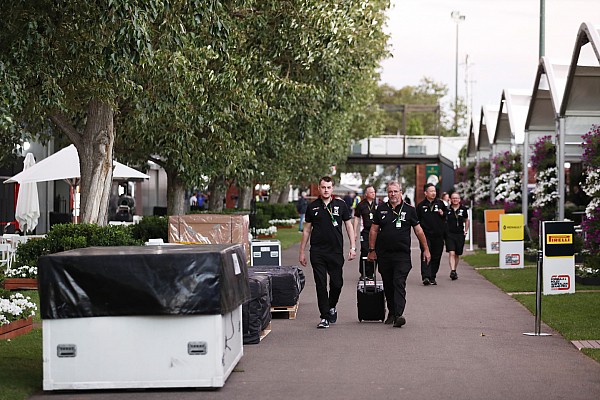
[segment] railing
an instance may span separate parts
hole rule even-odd
[[[364,139],[354,143],[351,148],[351,155],[378,156],[417,157],[430,156],[438,156],[440,153],[440,136],[382,136]]]

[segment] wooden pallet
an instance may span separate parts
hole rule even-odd
[[[261,332],[260,337],[260,341],[262,341],[271,331],[271,323],[269,323],[267,327],[263,330]]]
[[[275,315],[280,316],[280,315],[285,317],[282,318],[292,319],[296,319],[296,316],[298,311],[299,303],[298,303],[293,306],[289,307],[271,307],[271,312],[273,317],[275,317]],[[283,315],[287,314],[287,316]]]

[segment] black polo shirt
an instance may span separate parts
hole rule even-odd
[[[418,204],[416,208],[418,218],[422,228],[426,235],[430,237],[443,237],[445,229],[445,219],[447,211],[447,206],[439,199],[437,198],[432,201],[425,199]],[[443,210],[440,216],[439,210]]]
[[[309,203],[305,217],[305,221],[312,224],[312,228],[310,240],[311,247],[310,252],[327,253],[343,253],[343,245],[342,226],[344,222],[351,219],[349,208],[343,200],[334,197],[326,207],[321,198]],[[335,220],[337,227],[333,222]]]
[[[411,244],[411,228],[420,224],[414,207],[406,203],[402,202],[392,209],[389,203],[383,203],[378,206],[374,214],[373,224],[378,225],[379,227],[375,248],[378,258],[390,258],[400,254],[409,255]],[[397,224],[397,219],[399,219],[399,227]]]
[[[461,205],[455,210],[449,205],[446,215],[446,220],[449,233],[457,233],[464,234],[464,223],[468,218],[468,210],[465,206]]]
[[[369,231],[371,227],[375,210],[377,209],[375,200],[372,201],[370,205],[366,199],[364,199],[357,205],[355,213],[355,217],[361,217],[363,226],[363,231]]]

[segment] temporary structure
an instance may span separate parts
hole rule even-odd
[[[58,180],[75,180],[80,178],[80,171],[79,156],[74,145],[71,145],[42,160],[33,166],[10,178],[3,183],[21,183],[40,182]],[[114,160],[113,180],[133,180],[148,179],[149,176]]]
[[[38,196],[37,183],[33,182],[29,182],[20,184],[15,212],[15,218],[19,223],[24,233],[28,230],[33,230],[37,226],[40,215],[39,199]],[[35,159],[32,153],[28,153],[25,158],[24,163],[24,171],[27,171],[35,165]]]

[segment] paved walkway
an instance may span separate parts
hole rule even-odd
[[[258,345],[246,346],[244,356],[224,386],[218,390],[170,390],[107,391],[37,394],[33,399],[71,400],[98,399],[252,399],[464,399],[600,399],[600,365],[577,350],[572,344],[543,324],[542,331],[552,333],[551,337],[528,337],[521,333],[534,331],[534,318],[523,306],[488,282],[475,271],[461,262],[458,281],[451,281],[448,276],[448,261],[445,253],[437,286],[422,287],[418,267],[418,250],[413,236],[413,270],[409,276],[406,313],[407,324],[400,329],[378,323],[361,323],[357,320],[355,283],[358,277],[357,261],[347,262],[344,270],[345,284],[338,308],[339,322],[326,330],[316,330],[319,316],[311,268],[306,268],[307,284],[301,296],[298,314],[295,320],[274,319],[271,333]],[[298,244],[283,253],[283,265],[297,264],[298,249]]]

